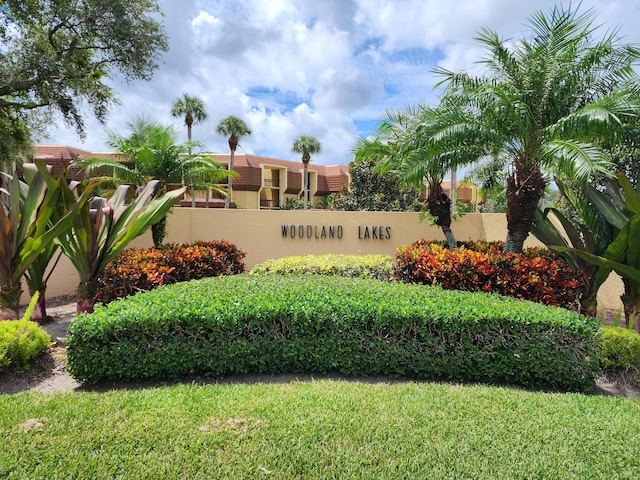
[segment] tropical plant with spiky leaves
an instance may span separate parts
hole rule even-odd
[[[636,189],[625,175],[618,174],[615,181],[611,180],[605,182],[603,191],[592,186],[588,187],[587,194],[595,207],[615,231],[611,242],[607,247],[603,254],[599,255],[586,251],[566,246],[550,246],[549,248],[562,254],[567,253],[572,253],[601,268],[616,271],[622,278],[625,289],[621,297],[627,322],[635,323],[635,329],[640,333],[640,241],[640,190]]]
[[[167,192],[158,198],[155,193],[160,182],[156,180],[152,180],[142,187],[138,195],[128,205],[126,202],[127,192],[130,187],[126,185],[119,186],[110,198],[102,203],[92,215],[91,204],[87,202],[82,203],[79,213],[73,220],[71,228],[57,236],[57,240],[63,252],[70,260],[79,274],[80,282],[77,291],[77,313],[93,312],[98,279],[106,265],[112,260],[133,240],[166,215],[177,198],[184,193],[185,187]],[[77,196],[77,192],[64,183],[63,194],[67,203]]]
[[[29,293],[34,299],[37,295],[37,300],[32,311],[31,319],[38,322],[42,322],[48,319],[46,308],[46,292],[48,279],[53,272],[62,254],[59,249],[59,245],[54,241],[42,247],[41,251],[27,269],[25,273],[26,282]],[[72,206],[66,203],[61,195],[58,202],[54,206],[49,222],[50,227],[53,227],[66,213]],[[23,166],[24,176],[29,183],[38,172],[36,164],[26,162]],[[97,184],[95,182],[85,190],[85,196],[82,200],[88,199]],[[76,187],[79,183],[72,180],[69,184],[72,189]],[[51,188],[57,188],[51,177],[49,181]],[[65,177],[66,170],[64,166],[60,177]],[[57,259],[53,262],[53,257],[58,253]]]
[[[228,194],[225,198],[225,208],[229,208],[231,198],[233,193],[234,163],[235,153],[240,140],[243,136],[250,135],[251,131],[243,120],[235,116],[231,115],[221,120],[216,127],[216,132],[223,135],[229,136],[228,143],[230,150],[230,159],[228,167],[229,175],[227,188]]]
[[[599,289],[609,276],[613,268],[596,264],[583,258],[577,251],[585,252],[598,256],[604,256],[614,237],[615,229],[605,218],[594,205],[586,193],[586,189],[578,189],[570,187],[562,182],[557,182],[559,191],[569,202],[583,223],[575,224],[557,208],[537,209],[532,228],[533,235],[550,248],[561,246],[570,248],[559,253],[562,258],[573,268],[581,272],[583,280],[583,290],[580,296],[581,313],[588,316],[597,316],[597,294]]]
[[[86,197],[81,197],[65,205],[64,213],[57,215],[66,182],[64,178],[54,179],[43,162],[36,162],[37,172],[28,176],[28,182],[21,181],[17,175],[9,175],[3,172],[1,177],[0,200],[0,318],[19,318],[19,303],[22,292],[21,280],[27,270],[44,250],[48,249],[57,236],[68,229],[79,213],[79,208]]]

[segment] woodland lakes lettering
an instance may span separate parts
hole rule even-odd
[[[385,240],[391,238],[391,226],[363,226],[365,227],[358,226],[358,239],[376,239]]]
[[[305,238],[309,239],[313,238],[318,239],[342,239],[344,234],[344,229],[342,225],[323,225],[301,224],[282,224],[281,227],[282,238],[301,239]],[[386,240],[391,239],[391,226],[386,226],[380,225],[378,226],[358,226],[357,235],[357,239],[373,239]]]
[[[328,238],[332,239],[336,238],[340,239],[343,235],[343,227],[340,225],[336,226],[332,225],[313,225],[309,224],[305,225],[297,225],[293,224],[289,225],[283,224],[281,227],[283,238],[313,238],[324,239]]]

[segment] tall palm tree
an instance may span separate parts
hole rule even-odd
[[[202,122],[208,118],[204,102],[198,97],[188,95],[187,93],[183,93],[182,97],[177,99],[172,103],[171,110],[171,115],[179,118],[184,116],[185,125],[187,125],[188,141],[192,141],[192,125]]]
[[[607,174],[610,165],[608,156],[598,143],[601,139],[611,135],[614,129],[640,111],[640,81],[633,68],[640,58],[640,50],[632,45],[623,43],[615,30],[595,42],[594,10],[579,14],[569,8],[554,7],[548,14],[537,12],[529,20],[531,35],[512,43],[500,40],[497,33],[488,29],[482,30],[477,39],[486,48],[487,56],[481,61],[486,73],[476,77],[463,73],[455,73],[441,69],[435,71],[444,78],[439,85],[446,87],[446,96],[457,97],[463,101],[461,108],[468,116],[464,122],[452,121],[450,127],[439,132],[432,140],[448,142],[455,146],[455,153],[475,148],[480,155],[504,155],[510,160],[506,184],[508,232],[504,248],[506,252],[520,252],[529,233],[538,204],[548,183],[548,174],[574,180],[585,181],[592,175]]]
[[[107,131],[108,138],[107,144],[125,157],[122,161],[100,158],[83,159],[76,162],[76,166],[84,168],[87,174],[104,171],[108,167],[115,175],[116,183],[125,183],[139,187],[152,180],[159,180],[159,194],[166,192],[173,185],[181,183],[187,178],[190,184],[210,187],[228,175],[219,163],[210,158],[192,153],[192,148],[203,146],[200,142],[193,141],[177,144],[178,133],[174,127],[161,125],[144,118],[138,118],[128,124],[130,135],[124,136],[114,131]],[[155,247],[161,246],[165,233],[166,215],[151,227]],[[222,193],[226,193],[221,187],[215,187]]]
[[[311,160],[311,154],[318,154],[321,150],[321,144],[316,138],[310,135],[306,135],[302,134],[295,139],[292,146],[292,152],[302,154],[303,172],[304,209],[307,209],[309,185],[308,184],[308,165]]]
[[[239,144],[239,139],[246,135],[250,135],[251,131],[243,120],[235,116],[231,115],[221,120],[216,127],[216,132],[220,134],[229,136],[228,142],[230,150],[230,161],[228,167],[229,172],[233,172],[235,152]],[[227,188],[228,194],[225,200],[225,208],[229,208],[229,203],[233,192],[232,179],[231,174],[228,178],[228,184]]]
[[[171,107],[171,115],[179,118],[184,115],[184,122],[187,127],[188,141],[192,142],[192,125],[200,122],[206,120],[208,116],[204,102],[198,97],[188,95],[187,93],[183,93],[182,97],[175,100]],[[195,208],[195,186],[192,181],[191,186],[192,207]]]

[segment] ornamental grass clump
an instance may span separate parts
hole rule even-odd
[[[237,373],[338,372],[347,375],[386,375],[411,378],[513,384],[528,387],[583,391],[593,388],[598,367],[596,347],[601,324],[595,319],[584,317],[570,311],[485,293],[456,292],[430,287],[333,276],[291,275],[217,277],[164,286],[97,308],[93,315],[83,315],[70,325],[67,339],[68,369],[75,378],[88,383],[110,380],[178,379],[190,375],[204,375],[217,378]]]

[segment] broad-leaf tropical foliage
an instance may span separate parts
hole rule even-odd
[[[212,188],[224,194],[225,190],[216,183],[229,175],[218,162],[206,156],[192,153],[192,149],[203,145],[199,142],[177,143],[178,132],[175,128],[158,124],[141,116],[128,124],[130,132],[128,136],[124,136],[114,131],[107,131],[109,146],[122,155],[122,160],[105,159],[96,157],[77,161],[76,165],[84,169],[89,176],[103,173],[102,180],[115,179],[117,183],[130,184],[138,188],[151,180],[159,180],[159,194],[185,182],[199,188]],[[160,247],[164,238],[166,217],[162,217],[152,228],[155,246]]]
[[[28,289],[32,297],[38,296],[31,316],[32,320],[40,322],[47,319],[46,304],[46,293],[48,277],[52,274],[62,253],[59,249],[59,245],[54,241],[42,246],[41,251],[27,269],[25,276]],[[84,190],[83,197],[79,199],[69,198],[69,203],[65,201],[65,197],[61,195],[53,207],[49,221],[49,227],[53,228],[66,214],[77,203],[87,202],[97,184],[93,183]],[[38,171],[36,163],[25,163],[23,167],[24,175],[28,182],[32,181]],[[47,175],[46,180],[49,188],[53,189],[60,188],[58,184],[61,180]],[[78,182],[73,181],[68,184],[73,189],[78,186]],[[62,177],[67,169],[63,168]],[[57,259],[52,261],[57,252]]]
[[[37,163],[37,172],[29,176],[29,183],[21,181],[17,175],[2,174],[2,185],[0,192],[0,318],[19,318],[19,303],[22,292],[21,280],[27,270],[44,250],[48,249],[56,237],[68,228],[78,215],[80,204],[84,197],[66,204],[65,212],[60,215],[57,214],[66,183],[63,178],[54,179],[43,163]]]
[[[562,182],[558,182],[559,190],[575,210],[583,223],[576,224],[556,208],[537,209],[532,231],[536,238],[549,247],[554,246],[570,247],[559,254],[572,267],[582,274],[584,289],[580,294],[581,313],[590,316],[595,316],[597,312],[597,292],[602,285],[607,279],[613,268],[599,265],[589,261],[581,256],[577,251],[585,252],[598,256],[604,256],[614,237],[615,229],[595,207],[584,189],[569,187]]]
[[[626,322],[634,321],[636,330],[640,332],[640,241],[640,191],[635,189],[627,177],[618,173],[616,181],[606,181],[604,191],[589,186],[588,196],[602,216],[614,230],[613,239],[604,252],[600,255],[587,251],[565,246],[549,246],[554,250],[561,253],[569,253],[580,257],[606,271],[614,271],[622,277],[625,288],[624,293],[621,297],[625,312]]]
[[[165,216],[177,198],[184,193],[185,187],[170,191],[155,199],[155,193],[159,184],[159,180],[152,180],[145,185],[129,205],[126,201],[128,186],[123,184],[117,188],[111,198],[98,204],[96,209],[92,209],[92,202],[83,202],[78,214],[73,220],[71,228],[59,234],[57,239],[63,252],[71,261],[79,275],[80,281],[77,293],[77,313],[92,312],[97,288],[97,281],[106,265],[112,260],[135,238],[142,234],[152,225]],[[63,193],[65,202],[70,202],[77,196],[77,192],[64,183]]]

